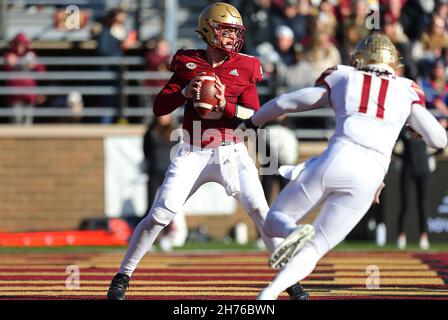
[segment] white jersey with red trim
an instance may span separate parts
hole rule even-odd
[[[401,130],[405,124],[411,112],[411,106],[414,102],[425,106],[425,98],[422,90],[411,80],[388,73],[358,70],[349,66],[338,65],[325,71],[317,81],[315,85],[326,85],[329,90],[330,103],[336,114],[336,130],[332,140],[343,137],[365,147],[379,152],[389,158]]]

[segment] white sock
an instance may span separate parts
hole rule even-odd
[[[131,276],[138,264],[151,247],[156,239],[159,233],[163,230],[165,226],[155,223],[151,216],[148,216],[140,222],[135,229],[128,246],[128,248],[119,270],[119,273],[125,274]]]
[[[294,230],[295,230],[297,226],[296,221],[283,212],[277,211],[270,211],[267,216],[265,223],[264,231],[268,235],[272,237],[276,237],[285,238]]]

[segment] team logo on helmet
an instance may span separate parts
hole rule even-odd
[[[198,66],[194,63],[190,62],[186,64],[186,66],[187,68],[192,70],[196,68]]]

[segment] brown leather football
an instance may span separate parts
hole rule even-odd
[[[198,93],[193,96],[193,104],[195,108],[201,117],[207,118],[207,116],[218,103],[218,99],[215,96],[217,92],[215,85],[215,74],[210,71],[204,71],[207,73],[203,76],[206,78],[202,81],[202,84],[199,89]]]

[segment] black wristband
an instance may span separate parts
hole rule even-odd
[[[244,121],[244,122],[246,126],[246,128],[251,129],[258,129],[258,125],[257,127],[252,121],[251,118],[249,118]]]

